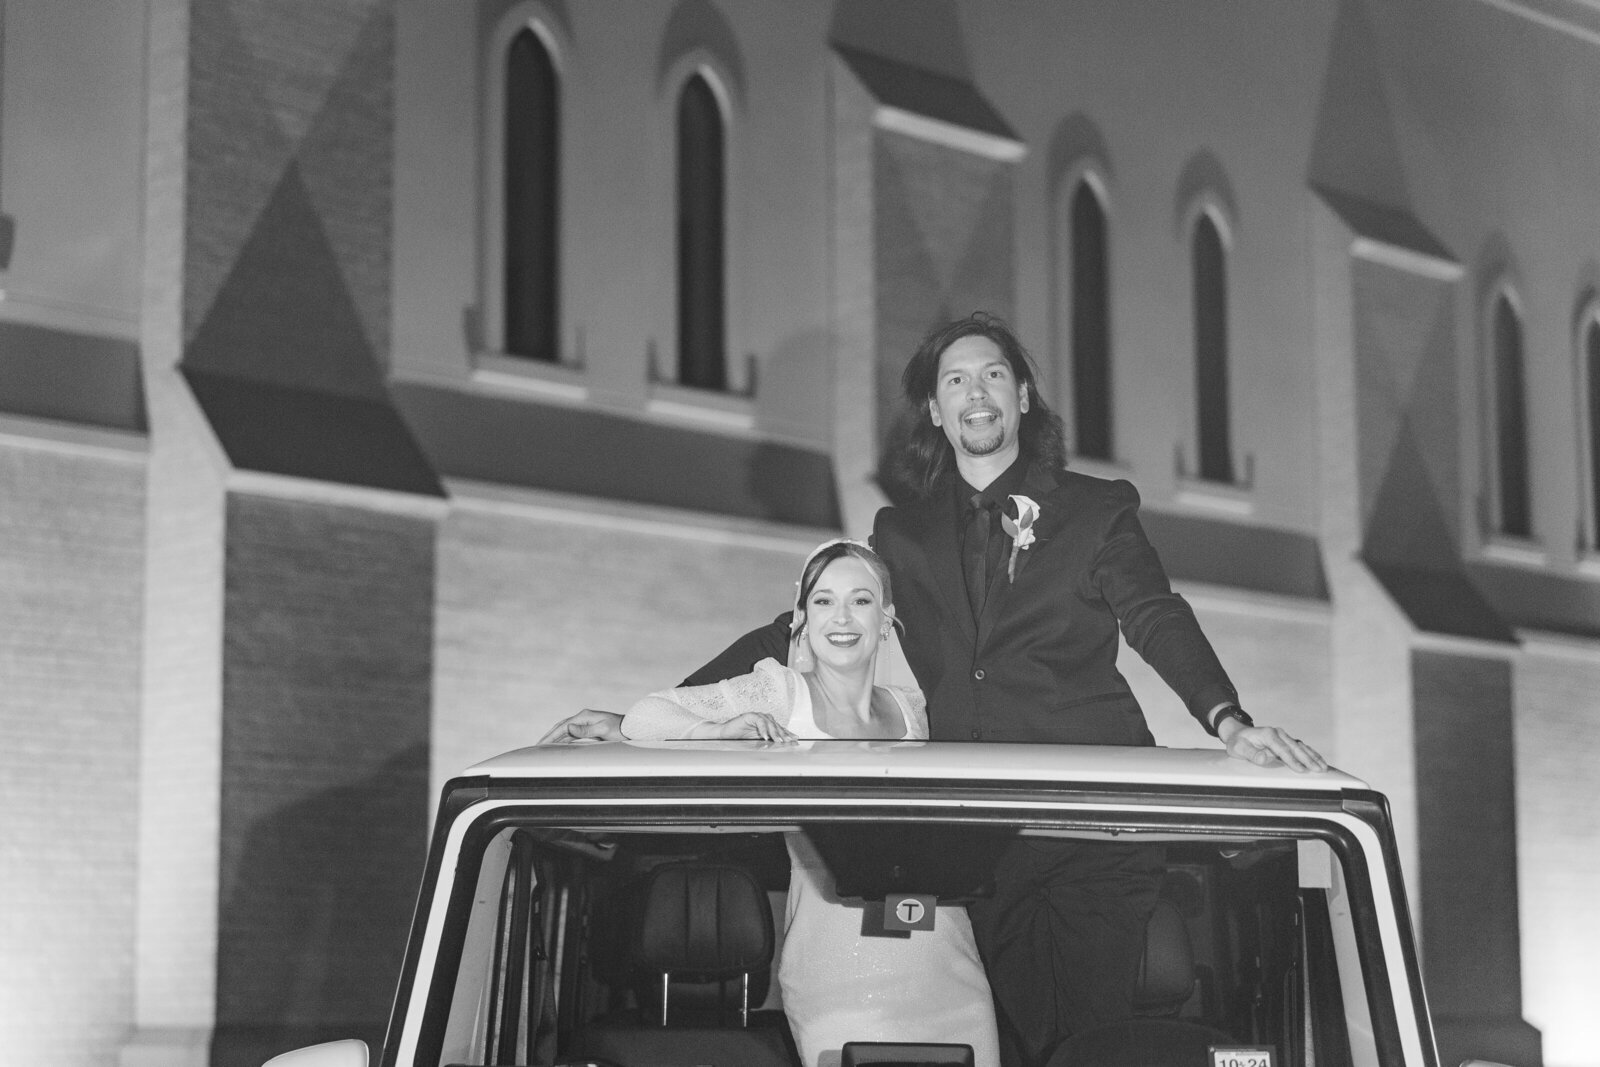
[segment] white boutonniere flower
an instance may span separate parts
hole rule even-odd
[[[1011,495],[1009,499],[1016,510],[1017,514],[1015,519],[1002,511],[1001,522],[1003,530],[1013,539],[1013,545],[1008,564],[1008,577],[1011,582],[1015,582],[1016,566],[1019,552],[1028,548],[1036,539],[1032,528],[1040,513],[1041,509],[1035,501],[1024,495]]]

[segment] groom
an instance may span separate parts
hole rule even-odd
[[[908,662],[927,697],[933,740],[1153,745],[1139,702],[1116,668],[1119,632],[1181,698],[1203,729],[1221,739],[1231,755],[1265,765],[1280,761],[1297,770],[1324,769],[1322,756],[1278,728],[1254,726],[1187,602],[1175,593],[1138,520],[1139,495],[1131,484],[1067,472],[1061,425],[1040,394],[1030,359],[1014,334],[999,319],[979,314],[940,326],[923,341],[901,378],[917,426],[896,462],[919,500],[878,512],[872,543],[890,568]],[[998,1005],[1008,1067],[1043,1063],[1064,1036],[1128,1017],[1146,921],[1157,896],[1163,860],[1159,847],[1023,840],[1007,854],[996,873],[996,894],[969,909]],[[764,655],[785,661],[787,618],[744,637],[684,682],[702,685],[746,672]]]
[[[1115,666],[1118,631],[1180,697],[1202,728],[1221,739],[1231,755],[1267,766],[1280,761],[1297,770],[1324,769],[1321,756],[1280,729],[1254,725],[1186,601],[1174,591],[1138,520],[1139,496],[1134,486],[1066,471],[1061,422],[1040,395],[1032,362],[1016,336],[998,318],[980,313],[940,326],[926,337],[902,373],[902,386],[916,426],[894,463],[919,499],[903,507],[884,507],[876,517],[872,544],[889,566],[905,634],[904,652],[928,700],[932,739],[1153,745],[1140,705]],[[747,672],[760,657],[787,658],[788,615],[745,635],[683,682],[705,684]]]

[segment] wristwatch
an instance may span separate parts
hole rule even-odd
[[[1227,718],[1237,719],[1245,728],[1254,726],[1253,719],[1241,708],[1235,704],[1229,704],[1217,712],[1212,723],[1212,734],[1220,737],[1220,724]]]

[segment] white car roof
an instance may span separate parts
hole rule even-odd
[[[1227,756],[1221,748],[1195,749],[1037,744],[829,740],[772,745],[761,742],[687,741],[585,743],[521,748],[478,763],[463,773],[504,779],[599,778],[854,778],[951,779],[970,783],[1032,781],[1131,787],[1328,792],[1370,788],[1364,781],[1336,769],[1317,773],[1300,773],[1283,766],[1262,767]]]

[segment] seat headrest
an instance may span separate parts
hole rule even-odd
[[[773,917],[766,894],[750,873],[742,868],[721,864],[686,862],[661,865],[648,875],[640,927],[639,961],[650,971],[673,974],[692,974],[708,979],[726,978],[769,966],[774,950]]]
[[[1175,1014],[1193,992],[1195,978],[1193,951],[1183,915],[1171,901],[1158,900],[1147,924],[1145,946],[1135,987],[1134,1004],[1136,1013],[1142,1016]]]

